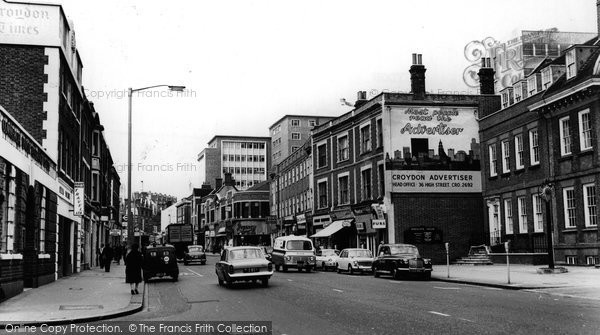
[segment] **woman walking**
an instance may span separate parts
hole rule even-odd
[[[131,250],[125,258],[126,270],[125,268],[126,276],[126,283],[130,283],[131,293],[132,295],[139,294],[138,290],[138,286],[142,279],[142,263],[143,259],[141,254],[138,250],[139,247],[138,244],[133,244]]]

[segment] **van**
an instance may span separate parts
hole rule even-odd
[[[284,272],[291,268],[297,268],[299,272],[305,269],[309,273],[316,265],[316,257],[314,248],[311,240],[305,237],[291,235],[276,238],[274,242],[273,251],[271,256],[271,260],[274,265],[276,271],[284,270]]]

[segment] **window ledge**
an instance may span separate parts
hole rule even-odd
[[[567,154],[558,158],[559,163],[560,162],[570,160],[574,159],[573,158],[572,152],[571,154]]]
[[[583,229],[581,230],[583,231],[598,231],[598,227],[596,226],[587,226]]]
[[[584,156],[593,154],[594,150],[593,151],[593,146],[592,148],[588,148],[580,151],[578,154],[580,156]]]
[[[508,172],[503,172],[500,176],[503,178],[510,177],[511,173],[510,171],[506,171]]]
[[[528,169],[531,170],[539,169],[541,166],[539,162],[538,162],[534,164],[529,166]]]
[[[38,259],[50,259],[50,254],[49,254],[41,253],[43,254],[38,254]]]
[[[572,228],[567,228],[562,230],[562,233],[576,233],[577,231],[578,230],[574,227]]]
[[[489,180],[493,180],[498,179],[498,175],[493,175],[495,176],[489,176],[488,178]]]
[[[524,167],[520,167],[514,171],[515,174],[519,174],[525,172],[525,167],[523,166]]]
[[[0,254],[0,260],[21,260],[23,259],[23,255],[21,254]]]

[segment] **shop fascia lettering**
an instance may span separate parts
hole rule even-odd
[[[9,119],[0,113],[0,117],[2,124],[1,129],[5,137],[12,142],[16,148],[23,152],[37,163],[48,173],[50,171],[51,165],[50,160],[46,156],[42,149],[31,139]]]

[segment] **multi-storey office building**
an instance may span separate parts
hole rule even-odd
[[[328,116],[292,115],[291,115],[286,115],[269,127],[269,131],[271,139],[271,144],[272,158],[270,168],[275,166],[302,146],[309,139],[311,130],[316,126],[329,121],[335,117]]]
[[[228,136],[216,135],[208,144],[208,148],[204,149],[199,155],[200,169],[204,176],[203,183],[207,183],[214,187],[213,184],[217,178],[223,178],[225,173],[230,173],[235,181],[237,189],[244,190],[268,179],[268,168],[270,165],[270,155],[271,149],[269,137],[233,136]]]
[[[598,131],[600,123],[596,116],[600,108],[600,56],[599,40],[595,38],[585,43],[569,46],[557,59],[544,61],[525,78],[502,91],[502,108],[489,115],[484,115],[480,121],[482,143],[486,150],[483,174],[487,206],[486,227],[489,231],[491,245],[510,240],[513,251],[531,253],[534,262],[544,262],[545,258],[534,253],[546,253],[548,249],[546,220],[551,219],[554,255],[557,263],[574,264],[598,264],[599,251],[597,215],[598,189],[600,166],[598,162]],[[551,212],[547,212],[545,200],[540,194],[544,184],[553,184],[550,198]]]
[[[301,235],[312,234],[313,184],[311,145],[310,138],[297,150],[296,150],[271,169],[271,182],[270,186],[271,190],[271,215],[277,218],[277,224],[280,233]]]
[[[470,246],[481,243],[483,235],[481,210],[482,202],[477,115],[499,107],[499,97],[491,95],[468,95],[428,94],[425,89],[425,68],[421,63],[421,55],[413,55],[413,65],[410,69],[412,94],[383,93],[359,105],[349,112],[313,130],[314,201],[315,211],[313,220],[316,232],[313,236],[329,246],[345,247],[352,246],[363,246],[374,251],[380,242],[406,242],[418,245],[424,255],[438,261],[445,260],[444,241],[451,244],[451,257],[466,254]],[[482,86],[493,88],[493,72],[482,77]],[[316,218],[331,222],[319,232]]]
[[[115,190],[119,190],[120,183],[102,135],[102,127],[93,106],[85,97],[81,83],[82,65],[76,45],[75,34],[60,5],[24,3],[0,1],[0,11],[4,28],[0,38],[0,104],[3,114],[3,141],[0,153],[3,162],[0,204],[2,208],[0,240],[0,283],[0,300],[21,292],[23,286],[35,287],[94,265],[95,248],[100,241],[108,242],[111,225],[118,223],[118,218],[111,217],[120,203],[113,201]],[[39,172],[33,165],[41,167]]]

